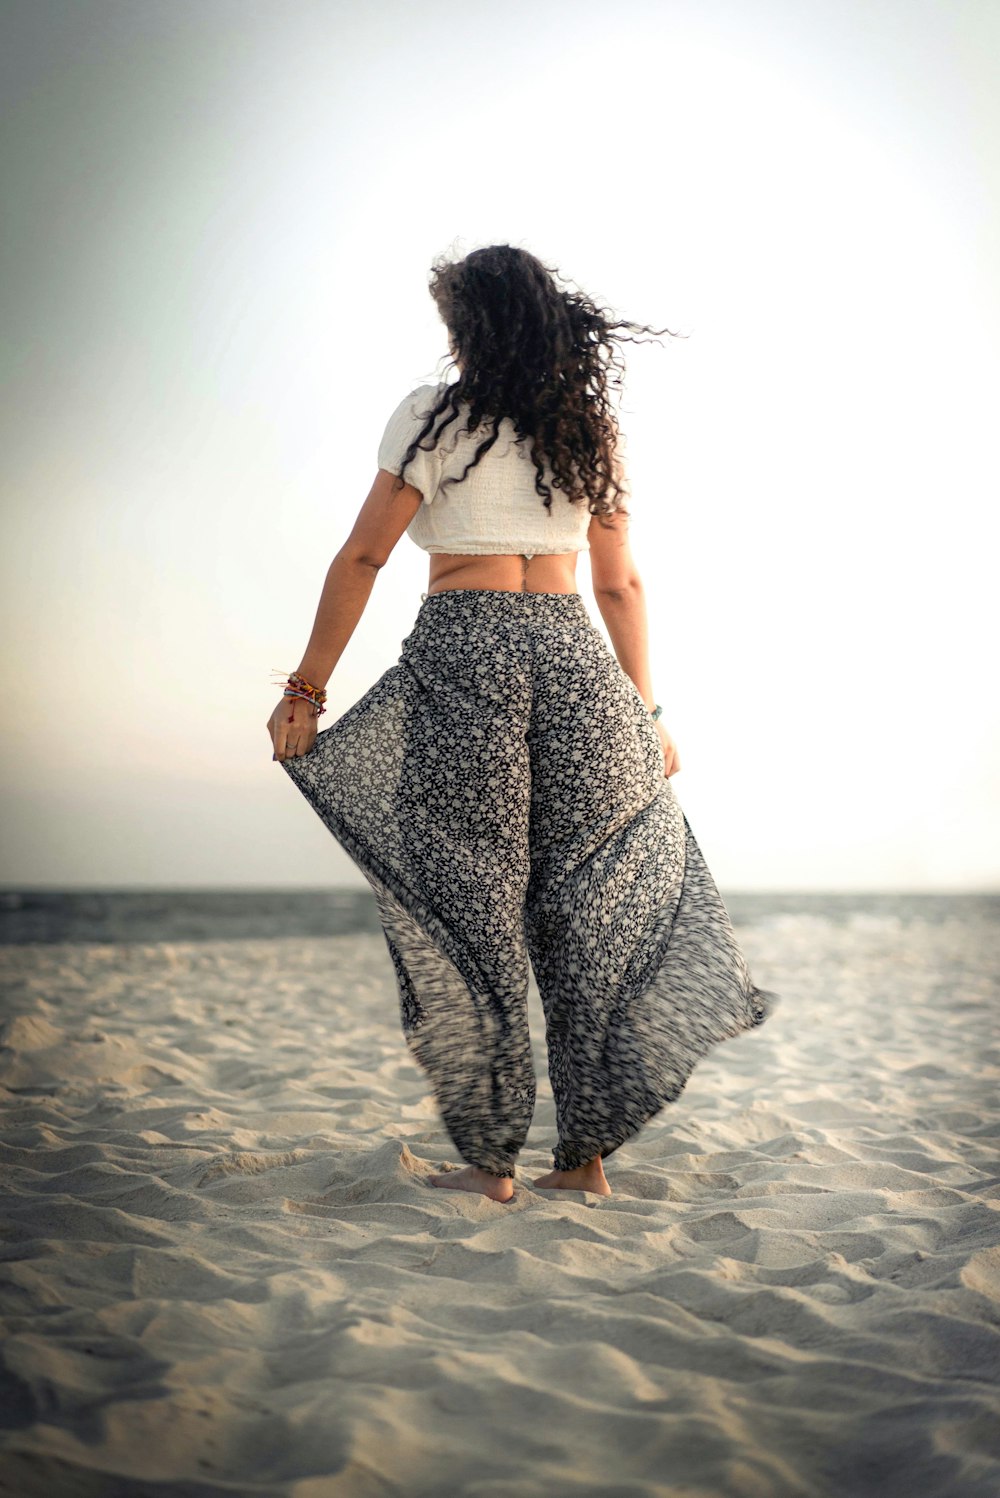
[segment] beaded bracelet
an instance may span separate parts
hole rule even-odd
[[[287,675],[287,682],[282,696],[300,698],[313,704],[317,710],[314,716],[319,717],[325,710],[324,704],[328,695],[325,689],[314,686],[298,673],[292,672]],[[279,668],[271,668],[281,674]]]
[[[313,698],[304,694],[286,689],[282,695],[289,698],[298,698],[301,700],[305,700],[316,706],[315,701]],[[313,716],[317,717],[326,709],[319,706]]]

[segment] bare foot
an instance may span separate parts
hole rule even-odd
[[[514,1179],[509,1177],[497,1177],[478,1167],[470,1165],[458,1170],[449,1171],[428,1177],[431,1185],[483,1194],[491,1199],[503,1202],[511,1199],[514,1192]]]
[[[543,1176],[534,1179],[534,1185],[547,1189],[564,1189],[579,1190],[610,1197],[612,1190],[604,1174],[601,1155],[597,1155],[589,1162],[572,1170],[554,1170]]]

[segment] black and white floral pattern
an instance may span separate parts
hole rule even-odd
[[[641,696],[595,627],[580,595],[453,588],[424,597],[398,661],[301,756],[283,761],[285,770],[367,878],[376,897],[397,981],[405,1042],[428,1075],[444,1123],[461,1158],[499,1176],[511,1176],[531,1122],[536,1092],[527,1021],[528,959],[541,995],[558,1133],[553,1166],[565,1170],[613,1152],[680,1093],[698,1061],[714,1044],[761,1024],[779,997],[754,985],[725,907],[667,777],[658,735]]]

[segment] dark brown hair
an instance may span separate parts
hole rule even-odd
[[[636,333],[680,335],[617,319],[580,291],[561,290],[555,280],[566,280],[524,249],[502,244],[476,249],[455,263],[439,256],[432,265],[429,289],[452,340],[453,368],[461,361],[460,379],[445,385],[404,455],[398,484],[405,482],[405,470],[442,415],[427,450],[433,450],[446,427],[458,418],[460,401],[470,406],[466,430],[473,433],[488,422],[493,424],[459,478],[445,479],[443,484],[460,483],[498,439],[500,420],[509,417],[520,441],[530,441],[536,489],[550,509],[551,488],[543,476],[548,461],[555,487],[564,490],[571,502],[586,500],[592,514],[628,513],[618,496],[625,493],[616,461],[618,423],[611,410],[608,385],[621,389],[622,366],[614,342],[640,340],[617,333],[620,328]]]

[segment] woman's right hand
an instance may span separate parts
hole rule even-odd
[[[304,755],[311,749],[318,731],[318,711],[314,705],[303,698],[283,695],[267,723],[273,746],[273,759],[279,761]]]
[[[656,720],[654,725],[659,735],[664,753],[664,773],[666,778],[670,777],[681,769],[681,765],[677,747],[664,726],[662,718]]]

